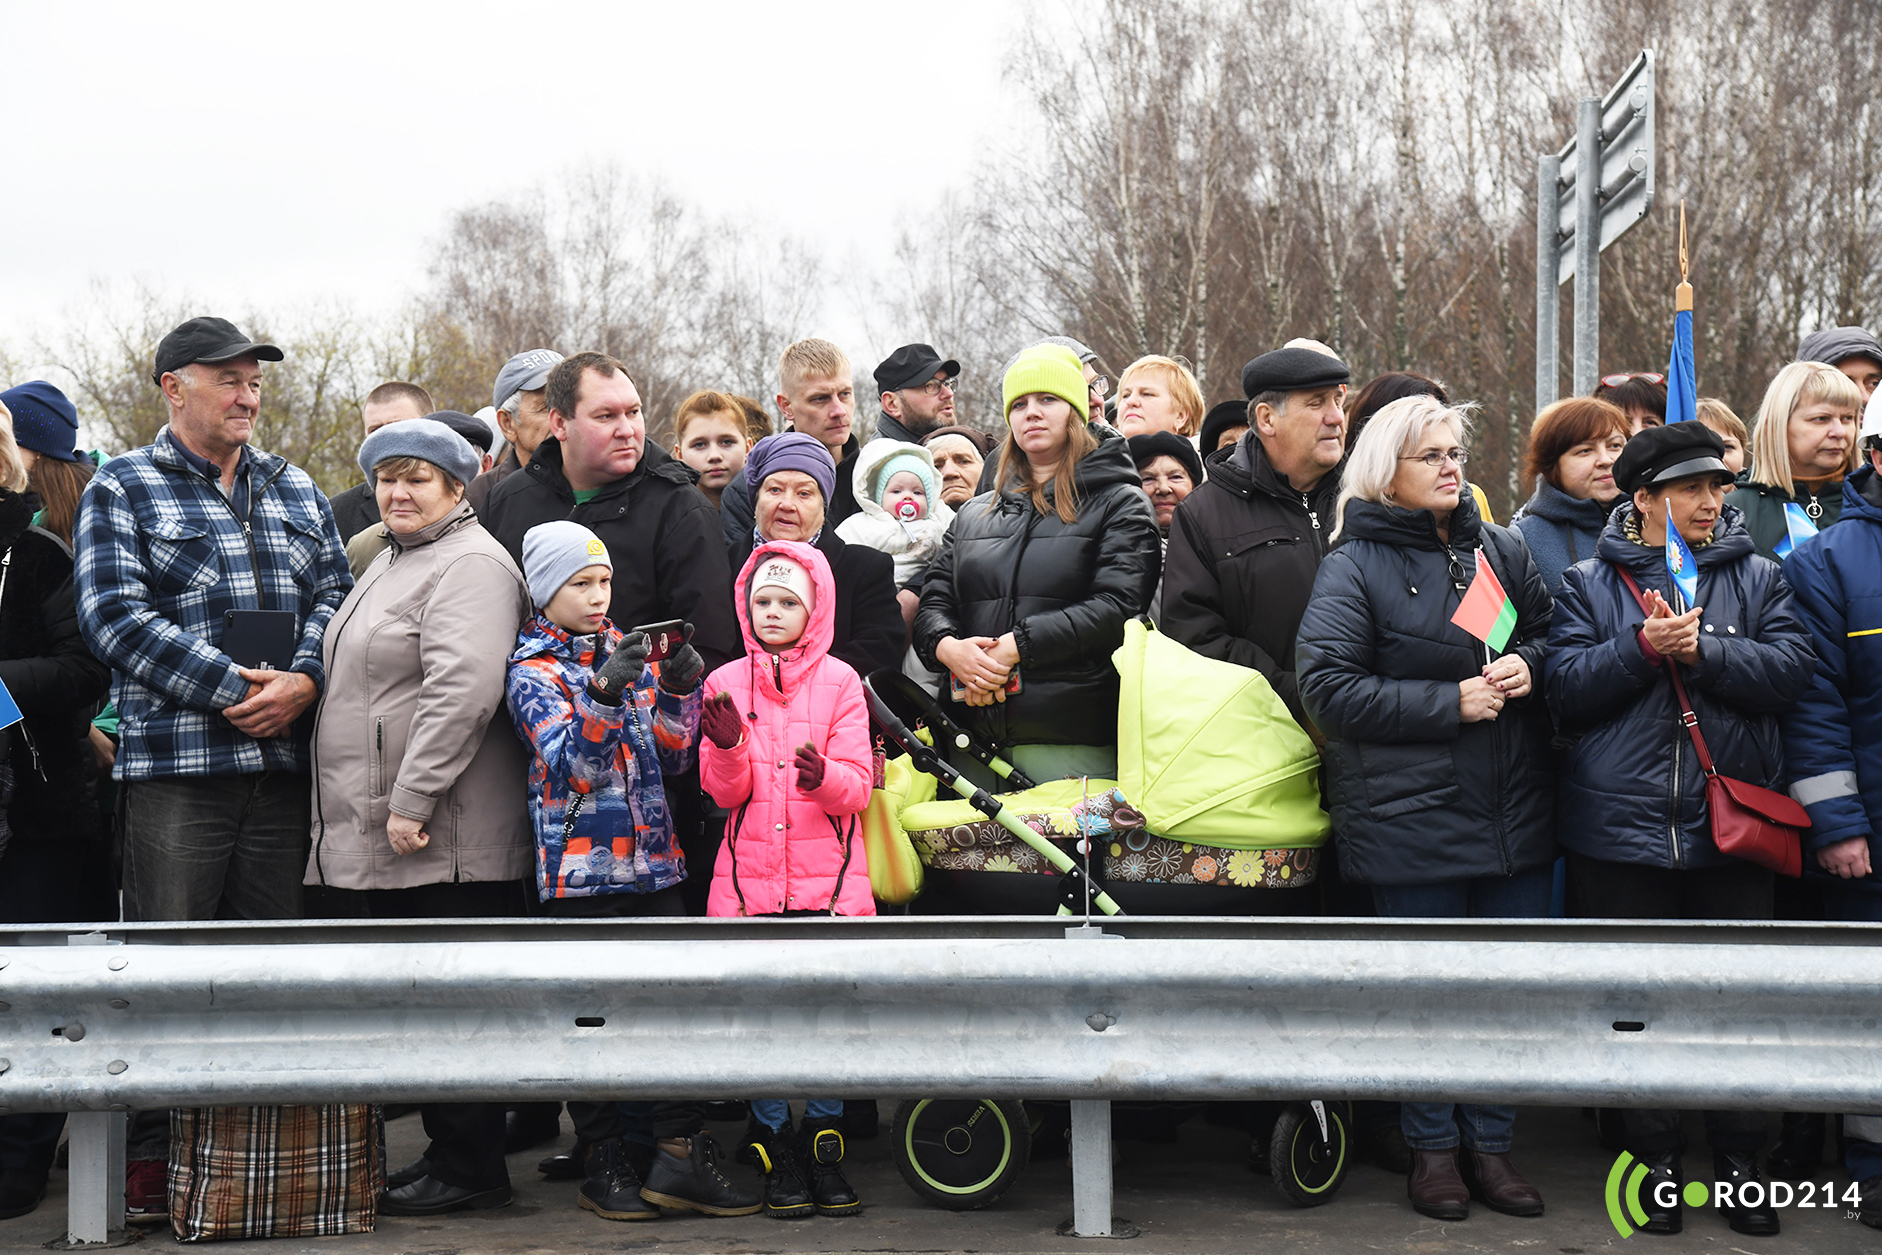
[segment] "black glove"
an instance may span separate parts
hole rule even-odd
[[[682,697],[691,693],[697,688],[706,668],[703,657],[688,643],[682,645],[661,667],[659,682],[661,688],[669,694]]]
[[[709,739],[721,750],[730,750],[737,746],[743,734],[742,720],[730,695],[722,691],[704,703],[701,716],[701,728]]]
[[[650,638],[644,633],[636,632],[625,636],[616,650],[592,676],[587,687],[590,696],[599,702],[609,705],[621,705],[624,690],[638,680],[646,666],[646,660],[651,648]]]
[[[825,770],[825,761],[813,744],[807,742],[796,751],[794,761],[797,771],[797,785],[799,790],[806,793],[816,790],[823,782]]]

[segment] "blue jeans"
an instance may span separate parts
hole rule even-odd
[[[1552,864],[1516,875],[1399,886],[1373,886],[1376,911],[1382,917],[1413,918],[1533,918],[1547,915],[1555,872]],[[1467,1148],[1487,1154],[1508,1153],[1512,1142],[1515,1107],[1502,1104],[1457,1104],[1446,1102],[1406,1102],[1401,1105],[1401,1132],[1413,1150],[1442,1150],[1456,1147],[1461,1139]]]
[[[764,1125],[775,1132],[790,1119],[789,1101],[774,1099],[754,1099],[749,1101],[752,1114]],[[840,1100],[814,1099],[807,1101],[803,1121],[805,1126],[836,1120],[842,1115],[844,1103]]]

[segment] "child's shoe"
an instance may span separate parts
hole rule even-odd
[[[796,1130],[788,1119],[780,1129],[772,1130],[760,1125],[760,1134],[749,1143],[755,1160],[765,1174],[764,1205],[767,1215],[780,1219],[798,1219],[813,1216],[817,1210],[809,1185]]]
[[[700,1133],[692,1136],[690,1155],[683,1159],[663,1149],[658,1150],[641,1192],[641,1199],[658,1207],[690,1210],[713,1216],[740,1216],[755,1213],[761,1207],[757,1195],[734,1185],[723,1172],[723,1151],[710,1134]]]
[[[587,1176],[578,1192],[578,1205],[608,1220],[627,1221],[659,1219],[659,1209],[642,1199],[643,1182],[619,1138],[610,1138],[595,1145],[587,1156]]]
[[[858,1215],[863,1208],[858,1196],[845,1177],[839,1166],[844,1156],[844,1141],[841,1133],[834,1128],[826,1127],[812,1131],[806,1128],[804,1154],[811,1197],[817,1212],[828,1217]]]

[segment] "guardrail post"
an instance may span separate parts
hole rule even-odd
[[[1072,1220],[1058,1229],[1062,1235],[1089,1238],[1131,1238],[1139,1235],[1138,1229],[1112,1217],[1113,1173],[1110,1100],[1071,1100],[1070,1105],[1070,1157],[1073,1176],[1074,1210]],[[1070,940],[1123,940],[1088,921],[1080,926],[1066,928],[1065,935]],[[1115,1017],[1100,1008],[1087,1017],[1086,1024],[1092,1031],[1103,1032],[1116,1022]]]
[[[125,1228],[124,1202],[127,1117],[123,1111],[69,1112],[68,1233],[68,1243],[106,1243]],[[105,933],[69,934],[68,945],[108,945]]]

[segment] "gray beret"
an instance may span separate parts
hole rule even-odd
[[[1864,356],[1882,367],[1882,343],[1871,333],[1860,327],[1834,327],[1813,332],[1803,338],[1798,351],[1798,360],[1820,362],[1831,365],[1854,356]]]
[[[1268,392],[1289,392],[1347,384],[1351,379],[1350,369],[1339,359],[1313,349],[1297,346],[1278,349],[1258,356],[1244,366],[1241,378],[1245,396],[1250,399]]]
[[[370,481],[376,466],[387,460],[403,457],[415,457],[433,464],[463,484],[468,484],[481,470],[481,458],[464,438],[444,423],[432,418],[420,418],[391,423],[380,428],[366,438],[359,449],[358,463]]]

